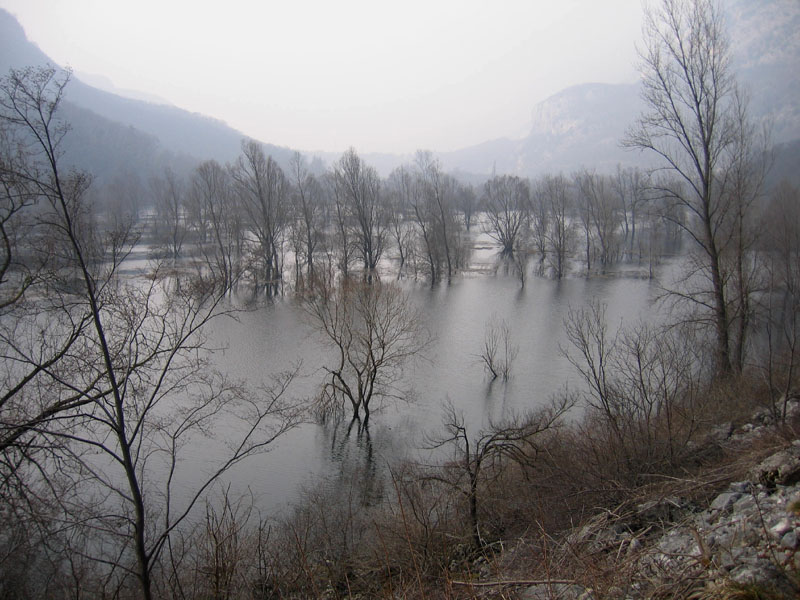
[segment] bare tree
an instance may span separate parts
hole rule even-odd
[[[398,269],[398,279],[402,276],[407,260],[412,259],[414,254],[415,234],[411,213],[414,200],[416,182],[412,173],[406,168],[402,166],[392,171],[387,182],[389,197],[389,228],[398,251],[399,262]]]
[[[567,261],[573,250],[573,228],[571,216],[572,205],[568,183],[563,175],[553,176],[547,176],[543,177],[537,184],[535,193],[549,216],[548,223],[543,226],[547,245],[549,251],[547,256],[556,278],[561,279],[567,272]]]
[[[320,245],[323,213],[322,189],[316,178],[308,169],[302,156],[299,152],[295,152],[292,157],[290,165],[294,186],[295,200],[293,204],[293,218],[298,237],[303,243],[306,268],[309,276],[313,275],[314,265],[314,255]]]
[[[532,190],[531,201],[530,219],[531,241],[532,245],[539,257],[539,272],[543,275],[545,262],[548,257],[548,253],[550,249],[548,239],[551,222],[551,217],[543,189],[543,183],[540,181],[535,182]]]
[[[57,302],[60,320],[50,324],[54,340],[42,340],[35,348],[24,342],[46,332],[42,319],[17,319],[2,339],[17,355],[3,355],[4,373],[16,379],[11,397],[3,403],[2,458],[3,477],[0,498],[6,503],[11,487],[49,494],[48,518],[53,524],[50,541],[65,548],[59,560],[90,561],[104,577],[103,587],[113,592],[129,586],[132,577],[142,598],[154,596],[154,573],[169,566],[162,559],[176,529],[184,523],[203,494],[222,474],[246,457],[261,451],[297,421],[297,409],[286,402],[285,393],[293,374],[289,374],[258,396],[246,394],[209,368],[202,328],[220,313],[220,289],[204,280],[183,280],[164,277],[159,268],[139,279],[122,279],[118,273],[137,235],[118,221],[100,224],[92,220],[85,200],[90,178],[79,172],[62,173],[59,146],[68,129],[56,116],[68,78],[48,68],[13,71],[0,82],[0,117],[25,143],[10,180],[23,180],[41,205],[39,218],[57,250],[57,272],[66,284],[58,295],[30,298],[45,307]],[[213,430],[211,423],[225,416],[228,446],[218,456],[206,477],[194,487],[181,480],[179,462],[189,437]],[[30,501],[3,505],[15,518],[32,506]],[[34,410],[20,416],[18,398]],[[31,354],[29,350],[45,349],[47,353]]]
[[[455,214],[455,196],[457,185],[454,179],[442,172],[440,164],[429,151],[418,151],[416,155],[417,183],[413,207],[426,249],[432,282],[439,280],[442,272],[446,269],[447,279],[450,280],[462,263],[464,256],[463,242],[460,235],[460,225]]]
[[[165,168],[163,177],[155,177],[151,180],[150,185],[156,211],[156,219],[154,225],[155,234],[160,243],[164,244],[172,260],[179,258],[188,230],[185,223],[185,188],[184,183],[170,168]]]
[[[709,372],[702,355],[701,345],[678,328],[664,329],[642,325],[610,331],[605,315],[606,307],[598,302],[592,302],[587,307],[570,310],[564,325],[570,348],[561,350],[582,376],[586,387],[580,394],[590,415],[599,418],[612,438],[611,447],[620,455],[620,463],[625,465],[625,477],[636,478],[667,460],[672,466],[679,465],[689,443],[699,428],[704,395],[701,385]]]
[[[272,158],[265,155],[262,145],[252,140],[244,140],[242,144],[242,153],[231,172],[241,208],[246,219],[247,230],[255,237],[254,252],[258,266],[255,279],[257,288],[261,278],[258,273],[263,275],[264,284],[269,296],[275,296],[279,291],[283,273],[282,254],[282,235],[288,223],[289,185],[282,170]]]
[[[491,375],[492,381],[499,376],[507,380],[510,375],[512,364],[518,353],[518,347],[513,342],[510,329],[507,322],[494,316],[486,322],[483,346],[479,356],[484,368]]]
[[[459,183],[457,191],[457,199],[456,203],[459,211],[462,213],[464,226],[468,233],[471,228],[473,219],[478,207],[477,197],[474,189],[472,185],[467,183]]]
[[[200,229],[205,239],[199,243],[204,262],[202,267],[208,270],[212,282],[230,292],[243,273],[243,244],[244,240],[242,222],[239,206],[233,191],[229,172],[214,160],[201,163],[194,172],[191,182],[192,203],[202,222]]]
[[[585,231],[587,268],[591,269],[591,255],[595,255],[600,264],[604,268],[616,261],[619,251],[618,233],[621,222],[622,210],[618,202],[618,198],[611,194],[610,186],[605,176],[587,170],[583,170],[575,175],[575,182],[579,194],[581,219]]]
[[[313,323],[334,351],[331,363],[323,367],[328,376],[319,400],[322,413],[340,411],[348,404],[352,410],[353,420],[362,418],[366,424],[376,401],[389,398],[402,398],[404,393],[398,386],[405,363],[423,350],[427,341],[426,334],[419,324],[419,316],[407,296],[397,286],[376,281],[371,284],[344,279],[337,288],[320,284],[308,294],[304,306]]]
[[[380,200],[380,180],[375,169],[365,164],[352,147],[334,165],[334,180],[337,192],[337,197],[342,199],[350,217],[357,251],[362,261],[366,279],[371,281],[384,250],[388,235],[388,218],[384,206]]]
[[[769,278],[767,288],[762,300],[765,305],[763,310],[765,339],[764,358],[759,365],[764,379],[770,409],[777,422],[785,422],[789,401],[798,394],[797,386],[797,375],[800,368],[800,190],[783,180],[774,191],[769,205],[762,220],[762,230],[768,232],[763,240],[760,250],[765,256],[765,269]]]
[[[627,134],[625,145],[655,154],[662,163],[662,169],[675,176],[682,184],[678,186],[656,182],[656,188],[689,216],[681,225],[696,247],[692,280],[705,282],[702,286],[681,293],[681,297],[705,315],[714,332],[718,369],[724,374],[740,369],[738,357],[743,355],[745,339],[737,334],[737,316],[746,311],[733,287],[736,275],[726,257],[736,251],[737,214],[747,217],[736,205],[750,205],[749,201],[734,201],[736,173],[744,163],[751,163],[758,154],[752,146],[752,129],[748,123],[746,107],[731,70],[729,45],[720,8],[713,0],[663,0],[660,6],[646,12],[644,49],[640,52],[646,110]],[[751,199],[756,190],[748,190]]]
[[[617,196],[623,220],[625,241],[629,257],[633,255],[633,251],[636,243],[636,230],[643,207],[648,198],[646,192],[644,178],[642,172],[637,168],[628,167],[624,168],[618,165],[612,186]]]
[[[484,546],[480,523],[480,483],[487,473],[497,474],[505,463],[512,462],[528,467],[535,467],[541,448],[541,435],[560,426],[561,420],[572,406],[567,400],[561,400],[551,406],[497,423],[490,422],[488,427],[479,431],[474,438],[469,431],[463,416],[452,405],[446,406],[444,420],[444,435],[431,441],[429,448],[452,446],[455,454],[454,461],[445,468],[454,475],[448,478],[436,478],[463,491],[467,499],[473,547],[478,550]]]
[[[483,198],[483,206],[488,222],[486,232],[501,245],[501,257],[513,257],[515,248],[519,246],[521,239],[527,231],[530,209],[530,193],[527,181],[515,176],[504,175],[494,177],[485,183]]]

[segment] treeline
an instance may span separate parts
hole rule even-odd
[[[300,290],[312,276],[349,275],[356,271],[369,279],[379,274],[381,264],[398,276],[426,277],[432,281],[447,280],[469,266],[471,244],[470,233],[476,225],[500,245],[500,257],[513,263],[523,283],[532,257],[536,257],[536,272],[562,278],[579,262],[586,272],[602,271],[623,260],[647,264],[652,269],[666,252],[675,250],[680,243],[680,215],[665,197],[654,193],[641,170],[621,167],[611,176],[584,170],[573,174],[544,176],[534,181],[511,175],[496,175],[477,188],[446,173],[431,153],[419,151],[413,164],[401,166],[384,179],[351,148],[329,169],[311,168],[303,156],[295,152],[287,172],[254,141],[245,140],[239,159],[225,167],[214,160],[202,163],[185,179],[168,170],[148,183],[152,210],[152,239],[160,254],[175,259],[191,258],[229,289],[243,280],[271,295],[282,293],[288,276]]]
[[[0,80],[0,516],[0,596],[14,598],[66,596],[131,598],[460,597],[480,561],[498,566],[503,546],[516,539],[529,551],[523,572],[540,563],[545,580],[591,570],[591,559],[576,564],[551,553],[553,542],[571,526],[627,504],[654,479],[677,480],[720,457],[712,439],[717,426],[761,404],[770,420],[796,438],[789,409],[796,398],[800,332],[800,212],[797,188],[780,185],[769,199],[763,194],[765,156],[726,61],[727,49],[715,4],[706,0],[668,0],[647,15],[644,75],[648,112],[640,117],[625,143],[663,158],[664,171],[649,177],[622,168],[612,177],[585,171],[533,180],[497,175],[476,190],[456,181],[426,152],[384,180],[351,149],[325,173],[296,157],[287,173],[251,141],[233,165],[204,162],[185,180],[168,172],[149,185],[155,201],[149,230],[137,222],[136,199],[120,178],[114,210],[98,210],[87,173],[64,168],[61,152],[68,129],[58,112],[69,76],[50,69],[22,69]],[[205,328],[233,311],[226,295],[240,283],[273,295],[282,293],[289,270],[310,318],[331,349],[315,407],[325,415],[353,414],[352,427],[368,460],[372,457],[367,419],[382,398],[400,397],[404,365],[427,341],[398,286],[380,280],[387,259],[395,259],[398,273],[448,281],[469,264],[467,233],[476,225],[493,238],[524,284],[530,258],[554,277],[605,270],[621,260],[653,262],[678,240],[686,242],[682,278],[663,294],[677,309],[665,330],[646,325],[609,329],[601,304],[569,312],[565,354],[586,384],[579,394],[562,392],[544,407],[476,431],[452,407],[428,446],[449,449],[454,460],[438,465],[393,464],[384,480],[370,459],[362,471],[336,473],[337,484],[317,488],[283,521],[260,518],[252,503],[232,497],[220,483],[239,462],[268,450],[284,433],[309,417],[308,403],[291,397],[295,368],[256,388],[215,370]],[[513,377],[513,346],[498,337],[487,339],[486,353],[503,345],[497,364],[487,353],[486,367],[494,376]],[[160,259],[132,278],[125,261],[141,244],[141,234],[150,235]],[[184,466],[199,442],[210,450],[195,480]],[[574,404],[584,411],[568,425],[564,417]],[[597,591],[604,583],[586,578]]]

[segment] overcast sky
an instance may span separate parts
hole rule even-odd
[[[351,145],[362,151],[411,152],[420,147],[445,152],[499,137],[522,137],[528,130],[534,104],[570,85],[586,82],[622,83],[635,80],[635,42],[641,34],[641,0],[419,0],[281,0],[135,0],[0,0],[0,5],[17,17],[30,39],[59,64],[72,66],[75,72],[106,76],[117,87],[157,95],[182,108],[213,116],[257,139],[298,149],[340,151]]]

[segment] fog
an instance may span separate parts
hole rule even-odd
[[[0,5],[16,16],[31,39],[56,61],[80,72],[108,79],[115,88],[153,95],[186,109],[214,116],[255,138],[306,150],[341,151],[352,145],[365,152],[412,152],[420,146],[445,152],[499,137],[521,137],[529,131],[533,105],[567,86],[588,81],[627,83],[634,81],[635,41],[640,34],[641,8],[639,1],[615,0],[601,3],[573,0],[565,2],[509,1],[491,5],[477,1],[378,3],[349,0],[345,2],[256,3],[239,0],[221,5],[215,2],[58,2],[51,0],[1,0]]]

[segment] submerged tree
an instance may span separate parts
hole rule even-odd
[[[510,376],[512,364],[518,353],[518,346],[513,343],[510,329],[505,320],[493,317],[486,322],[483,346],[478,356],[486,371],[493,381],[500,375],[506,381]]]
[[[537,246],[546,248],[546,259],[544,253],[541,259],[549,264],[556,278],[560,279],[567,273],[568,265],[568,260],[573,250],[573,226],[571,218],[572,204],[568,182],[563,175],[552,176],[548,175],[537,181],[534,194],[540,207],[537,213],[535,229],[538,237]]]
[[[371,280],[376,271],[378,263],[384,251],[389,234],[387,208],[382,204],[380,196],[380,179],[375,169],[367,165],[358,155],[354,149],[350,148],[335,165],[333,170],[337,201],[341,201],[348,217],[347,221],[352,230],[352,239],[358,256],[362,262],[366,278]]]
[[[397,286],[376,281],[371,284],[344,279],[337,287],[331,287],[321,283],[308,294],[304,306],[313,323],[334,351],[332,363],[322,367],[327,372],[327,380],[323,386],[319,400],[321,413],[337,412],[349,405],[354,419],[362,418],[366,424],[376,402],[390,398],[403,398],[403,391],[399,387],[404,364],[423,350],[426,344],[426,335],[419,322],[419,316],[407,296]]]
[[[191,180],[191,203],[195,214],[199,215],[200,223],[199,228],[201,235],[200,249],[203,258],[202,269],[207,270],[209,280],[226,291],[231,291],[241,276],[244,268],[243,261],[243,230],[240,206],[234,193],[229,171],[216,161],[210,160],[202,163],[196,168]]]
[[[155,177],[151,179],[150,186],[156,212],[156,220],[154,224],[154,233],[158,242],[163,246],[171,258],[176,260],[180,257],[185,239],[188,231],[185,220],[185,186],[182,180],[169,168],[165,168],[163,177]]]
[[[282,170],[271,156],[266,156],[260,143],[251,140],[242,141],[242,152],[231,172],[239,205],[242,211],[247,230],[254,239],[252,245],[256,268],[254,272],[257,287],[263,275],[264,286],[269,296],[276,295],[280,289],[283,267],[281,257],[282,234],[288,223],[289,203],[289,185]]]
[[[505,175],[492,177],[484,186],[483,205],[488,222],[486,233],[501,245],[501,257],[513,257],[515,249],[519,247],[522,238],[526,233],[528,225],[530,210],[530,194],[527,180],[514,176]]]
[[[322,188],[316,177],[308,169],[305,160],[299,152],[294,152],[290,164],[291,175],[294,185],[294,201],[290,212],[296,237],[300,240],[308,275],[312,277],[314,269],[314,256],[321,244],[322,232],[323,208]]]
[[[439,163],[429,151],[418,151],[416,155],[416,181],[412,206],[425,248],[432,282],[440,280],[446,271],[448,282],[461,266],[465,253],[461,236],[461,223],[456,214],[456,196],[458,186],[453,178],[443,172]]]

